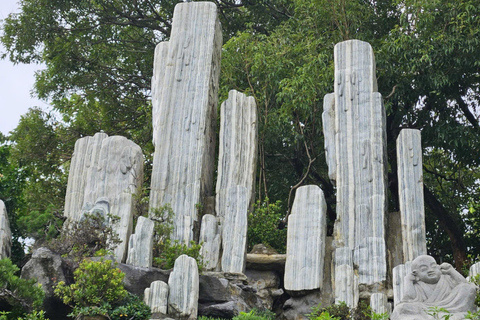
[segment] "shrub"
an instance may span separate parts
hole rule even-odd
[[[355,308],[349,308],[344,301],[337,304],[332,305],[323,308],[319,306],[321,305],[312,308],[312,312],[306,316],[311,320],[327,320],[331,319],[340,320],[348,320],[352,319],[359,320],[383,320],[388,319],[388,314],[378,314],[374,313],[368,305],[362,302]]]
[[[138,320],[149,319],[151,315],[151,311],[149,306],[144,303],[139,297],[133,294],[129,293],[125,299],[121,301],[116,304],[117,305],[109,314],[111,320],[126,320],[124,319],[133,320]]]
[[[233,320],[275,320],[275,314],[272,312],[268,310],[264,310],[252,309],[251,311],[247,313],[243,312],[240,312],[240,314],[234,317]]]
[[[251,250],[255,244],[263,244],[271,247],[275,249],[280,253],[286,253],[287,232],[286,228],[280,230],[278,227],[284,217],[282,210],[281,202],[269,203],[267,198],[262,204],[258,201],[254,206],[254,210],[248,216],[248,249]]]
[[[106,315],[111,308],[111,304],[119,301],[125,298],[127,294],[122,282],[125,274],[118,269],[113,265],[111,260],[99,261],[92,261],[84,259],[74,273],[74,277],[75,283],[68,286],[63,282],[59,282],[54,291],[56,295],[62,299],[64,303],[73,307],[72,317],[76,317],[80,315],[98,315],[96,314]]]
[[[16,276],[20,269],[15,265],[14,265],[10,259],[6,258],[0,260],[0,300],[2,300],[12,307],[10,315],[14,317],[17,317],[31,311],[40,309],[43,303],[44,293],[40,285],[37,285],[35,279],[26,280]],[[0,316],[7,318],[5,313]]]

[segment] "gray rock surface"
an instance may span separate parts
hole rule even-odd
[[[327,164],[329,168],[329,177],[336,186],[336,202],[337,217],[334,228],[335,248],[347,247],[354,251],[354,261],[358,275],[358,285],[363,288],[380,287],[384,286],[387,278],[386,265],[385,228],[386,222],[387,194],[386,119],[382,96],[378,93],[375,66],[375,60],[372,48],[368,43],[357,40],[348,40],[335,45],[334,52],[335,76],[334,93],[326,95],[324,99],[323,124]],[[351,266],[341,265],[341,270],[335,270],[335,291],[337,296],[337,283],[341,283],[341,290],[351,290],[350,286],[358,286],[353,280]]]
[[[386,294],[382,293],[373,293],[370,298],[370,306],[372,310],[372,312],[374,312],[378,314],[388,314],[389,312],[388,298]]]
[[[128,252],[128,255],[126,263],[135,266],[143,267],[147,268],[152,267],[153,255],[152,257],[153,251],[154,221],[144,217],[140,216],[137,221],[137,224],[135,228],[135,233],[130,236]]]
[[[245,269],[246,263],[247,233],[248,203],[249,196],[248,189],[242,186],[236,186],[228,189],[227,198],[224,215],[225,218],[222,233],[222,242],[223,252],[221,262],[221,270],[225,272],[230,272],[243,273]]]
[[[106,133],[98,133],[91,137],[80,138],[76,143],[71,163],[66,194],[64,214],[69,221],[79,221],[85,212],[94,213],[99,213],[103,215],[112,214],[120,219],[115,227],[121,242],[115,250],[115,257],[118,262],[124,261],[126,257],[128,242],[133,226],[133,217],[135,205],[135,195],[138,191],[143,181],[143,154],[141,148],[133,142],[123,137],[117,136],[108,137]]]
[[[401,302],[403,298],[404,286],[404,279],[406,275],[411,273],[411,261],[407,261],[405,264],[401,264],[393,268],[392,276],[393,278],[393,286],[394,302],[394,306],[395,306]]]
[[[10,227],[8,216],[4,202],[0,199],[0,259],[9,258],[11,254],[12,237]]]
[[[452,319],[464,319],[468,312],[476,312],[475,300],[477,288],[474,284],[470,283],[457,271],[449,263],[443,263],[439,266],[433,257],[425,255],[421,255],[413,260],[411,266],[412,273],[407,274],[404,278],[403,293],[402,301],[396,305],[391,317],[392,320],[428,320],[434,318],[427,314],[432,311],[432,307],[437,307],[440,311],[436,318],[441,319],[447,316]],[[448,313],[443,312],[448,309]]]
[[[302,296],[295,296],[288,299],[283,305],[283,309],[279,319],[286,320],[304,320],[308,319],[306,315],[312,312],[312,308],[316,307],[320,304],[322,300],[321,293],[317,290],[314,291]]]
[[[210,2],[178,3],[175,8],[171,35],[168,44],[160,44],[155,52],[155,73],[152,80],[152,90],[154,141],[155,150],[153,164],[150,200],[151,210],[161,207],[169,202],[175,214],[173,239],[186,243],[194,239],[194,224],[198,223],[196,206],[203,203],[205,197],[212,194],[213,185],[215,150],[215,132],[218,82],[222,41],[220,25],[215,4]]]
[[[399,201],[401,216],[404,262],[411,261],[418,256],[427,254],[426,243],[425,220],[424,208],[423,185],[423,173],[422,158],[421,135],[420,130],[414,129],[403,129],[398,136],[396,145],[397,150],[398,183],[399,197]]]
[[[355,273],[353,261],[353,251],[347,247],[342,247],[335,250],[334,270],[335,286],[335,303],[338,304],[344,301],[351,309],[357,306],[359,297],[358,286],[358,275]]]
[[[157,318],[161,315],[167,315],[168,298],[169,290],[168,284],[162,281],[153,281],[150,287],[145,289],[144,294],[144,301],[151,309],[152,314],[153,314],[152,318]]]
[[[169,291],[168,304],[168,316],[178,319],[196,319],[198,311],[199,289],[199,280],[198,267],[196,261],[192,258],[185,255],[182,255],[176,259],[173,270],[168,280]]]
[[[156,268],[146,268],[133,266],[121,263],[120,262],[117,266],[121,271],[125,273],[125,277],[123,282],[126,290],[139,296],[143,295],[146,288],[150,287],[151,283],[159,280],[164,282],[168,282],[169,276],[171,272],[170,270],[163,270]]]
[[[256,294],[261,300],[264,308],[268,310],[272,310],[273,304],[275,299],[279,296],[283,294],[283,290],[281,288],[281,281],[280,277],[278,273],[273,271],[266,271],[250,270],[246,269],[246,274],[248,281],[249,286],[252,287]]]
[[[307,185],[297,189],[291,213],[288,218],[286,263],[285,267],[284,286],[287,291],[301,291],[306,290],[321,289],[323,284],[324,257],[325,253],[326,223],[326,204],[323,192],[318,186],[312,185]]]
[[[219,261],[221,245],[221,237],[218,218],[210,214],[205,214],[202,218],[201,229],[200,234],[199,243],[203,243],[200,253],[203,258],[205,264],[204,269],[211,271],[216,271],[219,266]]]

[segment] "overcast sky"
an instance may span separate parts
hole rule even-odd
[[[49,107],[45,103],[36,99],[32,98],[31,92],[33,88],[34,78],[35,71],[41,69],[42,65],[25,65],[21,64],[15,65],[7,60],[0,60],[0,131],[5,134],[15,128],[20,120],[20,116],[26,113],[30,107],[38,106],[46,109]],[[11,12],[18,12],[17,0],[0,0],[0,20],[5,19]],[[4,53],[5,49],[0,43],[0,53]]]

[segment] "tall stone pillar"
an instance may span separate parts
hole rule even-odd
[[[336,44],[334,49],[335,71],[335,82],[334,93],[325,96],[323,118],[325,142],[330,179],[337,185],[337,219],[335,223],[334,234],[336,248],[347,247],[354,249],[354,263],[358,266],[359,282],[368,285],[386,280],[385,218],[387,203],[386,174],[387,170],[386,151],[386,117],[381,94],[377,92],[377,85],[373,50],[368,43],[357,40],[350,40]]]
[[[6,209],[4,202],[0,199],[0,259],[9,258],[11,254],[12,236],[8,217]]]
[[[197,214],[197,206],[202,204],[205,197],[212,194],[213,185],[215,150],[215,131],[218,83],[222,40],[220,25],[215,4],[208,2],[193,2],[189,3],[179,3],[175,8],[170,42],[159,44],[155,52],[154,74],[152,80],[152,90],[154,141],[155,150],[153,164],[150,203],[151,210],[169,203],[175,213],[173,239],[186,243],[193,239],[193,228],[198,219]]]
[[[425,217],[424,212],[423,181],[422,153],[421,142],[421,134],[419,130],[415,129],[403,129],[400,133],[397,139],[397,149],[398,181],[399,199],[401,218],[403,246],[403,262],[412,261],[418,256],[427,254],[426,245]]]

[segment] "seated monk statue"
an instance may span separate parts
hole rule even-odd
[[[441,308],[448,311],[450,316],[450,320],[464,319],[468,311],[475,312],[476,310],[475,304],[476,288],[474,284],[470,283],[448,263],[443,263],[439,266],[433,257],[427,255],[423,255],[418,257],[413,261],[411,266],[412,272],[404,277],[404,289],[402,301],[396,306],[391,317],[392,320],[430,320],[435,318],[431,316],[434,307]],[[440,320],[447,313],[441,311],[438,315]]]

